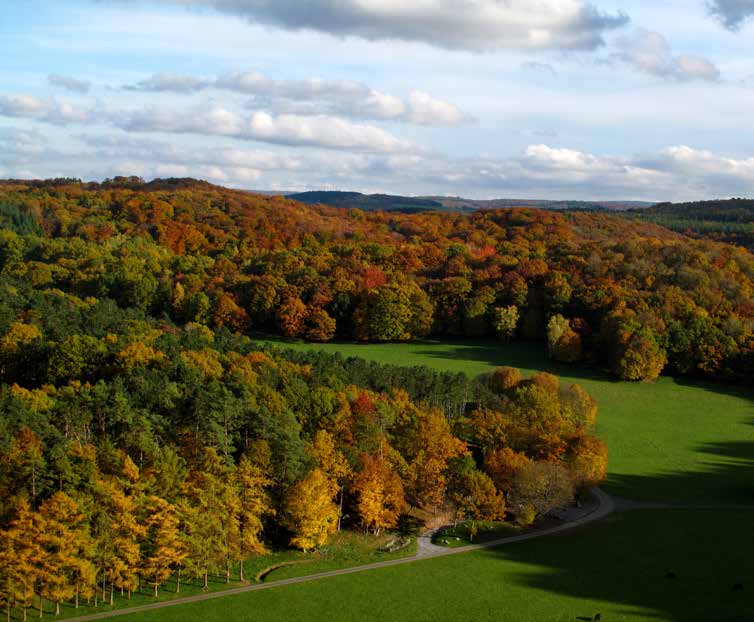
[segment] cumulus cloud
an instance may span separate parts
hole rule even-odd
[[[354,36],[370,40],[394,40],[415,41],[446,48],[479,51],[507,49],[591,50],[603,45],[603,33],[625,25],[629,18],[623,14],[606,14],[583,0],[437,0],[413,0],[409,3],[390,0],[308,0],[303,7],[300,0],[161,0],[165,2],[190,7],[211,7],[218,11],[245,18],[252,22],[267,24],[290,30],[312,30],[340,36]]]
[[[255,71],[225,74],[214,80],[206,80],[184,75],[168,74],[156,74],[140,82],[124,87],[129,90],[153,92],[193,93],[210,88],[230,91],[251,96],[247,107],[266,110],[279,114],[294,114],[302,116],[343,116],[355,119],[395,121],[430,126],[455,126],[470,122],[472,118],[464,113],[455,105],[418,90],[413,90],[406,99],[376,91],[361,83],[347,80],[327,80],[316,78],[305,80],[275,80]]]
[[[69,91],[82,94],[88,93],[90,89],[91,85],[89,82],[58,74],[50,74],[48,77],[48,81],[51,85],[62,88]]]
[[[612,60],[624,62],[642,72],[666,79],[685,81],[697,80],[710,81],[718,80],[720,76],[720,71],[716,65],[704,57],[692,55],[674,55],[667,40],[659,33],[646,30],[637,30],[632,36],[620,38],[617,43],[618,51],[612,55]]]
[[[732,31],[738,30],[745,21],[754,15],[754,0],[711,0],[709,7],[712,14],[728,29]]]
[[[417,150],[414,146],[397,138],[383,129],[368,125],[355,124],[341,118],[325,116],[308,117],[289,114],[273,115],[266,112],[255,112],[249,115],[243,115],[217,105],[187,111],[153,108],[118,113],[111,116],[115,125],[125,130],[135,132],[165,132],[223,136],[246,140],[253,140],[284,145],[309,146],[358,151],[383,153],[407,150]]]
[[[28,95],[0,95],[0,116],[19,118],[26,118],[61,125],[72,123],[81,123],[91,121],[95,115],[94,111],[52,99],[44,100]]]

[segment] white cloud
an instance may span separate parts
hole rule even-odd
[[[327,80],[316,78],[305,80],[275,80],[255,71],[225,74],[213,81],[175,74],[157,74],[133,85],[126,86],[126,90],[154,92],[193,93],[211,88],[230,91],[252,96],[248,108],[267,110],[279,114],[343,116],[355,119],[393,121],[432,126],[457,126],[473,120],[453,104],[418,90],[412,91],[406,99],[380,92],[358,82],[345,80]]]
[[[718,18],[724,26],[730,30],[735,31],[739,29],[743,23],[754,15],[754,0],[711,0],[709,3],[711,13]]]
[[[187,111],[153,108],[127,112],[120,112],[111,116],[115,125],[128,131],[139,132],[166,132],[224,136],[246,140],[253,140],[285,145],[310,146],[368,152],[385,153],[399,151],[416,150],[416,147],[375,126],[356,124],[340,118],[321,115],[309,117],[290,114],[273,115],[266,112],[255,112],[249,115],[242,115],[218,105],[212,105]]]
[[[58,74],[50,74],[48,77],[48,82],[53,85],[75,93],[85,94],[90,90],[91,84],[87,81],[81,80]]]
[[[618,40],[617,45],[619,52],[613,54],[612,59],[627,63],[638,70],[661,78],[682,81],[700,80],[709,81],[719,80],[720,71],[716,65],[704,57],[692,55],[682,55],[674,56],[666,39],[661,34],[651,31],[638,29],[631,37],[623,37]]]
[[[557,49],[561,50],[594,49],[603,44],[603,33],[627,24],[628,18],[623,14],[609,15],[598,10],[590,3],[580,0],[417,0],[406,2],[391,0],[308,0],[303,7],[300,0],[162,0],[162,2],[190,7],[205,7],[260,23],[291,30],[312,30],[340,36],[354,36],[370,40],[395,40],[416,41],[446,48],[479,51],[506,49]]]
[[[80,123],[92,120],[94,116],[93,111],[81,108],[71,104],[52,99],[44,100],[28,95],[0,95],[0,115],[8,117],[25,118],[57,124]]]
[[[284,145],[314,147],[372,153],[389,153],[399,151],[418,151],[418,147],[395,136],[386,130],[372,125],[353,123],[345,119],[326,115],[304,116],[293,114],[275,114],[259,111],[244,115],[214,103],[187,110],[154,107],[132,110],[117,110],[83,109],[68,103],[39,99],[28,95],[0,96],[0,116],[30,119],[59,125],[104,123],[132,132],[164,132],[225,137]],[[430,115],[437,113],[431,110],[418,110],[418,114]]]

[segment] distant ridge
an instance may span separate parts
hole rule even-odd
[[[310,191],[285,195],[289,198],[308,204],[319,204],[343,208],[354,208],[366,211],[392,211],[404,213],[414,213],[430,211],[447,211],[470,212],[482,209],[494,209],[514,207],[526,207],[555,210],[594,210],[623,211],[631,209],[643,209],[651,207],[653,203],[637,201],[589,201],[510,199],[477,200],[454,197],[431,196],[425,197],[412,197],[396,195],[376,194],[369,195],[357,192],[337,191]]]

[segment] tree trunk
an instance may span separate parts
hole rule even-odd
[[[177,575],[176,590],[176,594],[180,593],[181,574],[181,570],[179,567]]]
[[[208,571],[205,570],[204,577],[204,589],[207,590],[208,588]]]
[[[111,580],[110,588],[109,603],[111,607],[113,606],[114,602],[114,586],[112,581]]]
[[[337,531],[340,532],[341,530],[341,524],[343,511],[344,495],[344,489],[345,488],[341,487],[340,492],[339,506],[339,510],[337,526]]]
[[[244,582],[244,562],[242,558],[240,561],[240,570],[239,572],[240,582]]]
[[[55,616],[59,616],[60,614],[60,602],[56,602],[56,605]]]
[[[156,598],[158,595],[158,586],[156,582],[154,585],[154,597]]]
[[[75,608],[78,609],[79,607],[79,585],[77,582],[75,590]]]

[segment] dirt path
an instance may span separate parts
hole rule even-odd
[[[85,622],[151,611],[174,606],[226,597],[266,589],[307,582],[382,568],[418,562],[425,559],[459,554],[481,549],[490,548],[537,538],[570,530],[602,519],[615,510],[615,505],[611,497],[599,489],[591,489],[593,501],[583,508],[575,509],[567,518],[563,524],[497,540],[455,548],[440,547],[431,543],[431,535],[427,534],[418,538],[418,553],[414,556],[380,562],[265,583],[256,584],[150,604],[70,618],[65,622]]]

